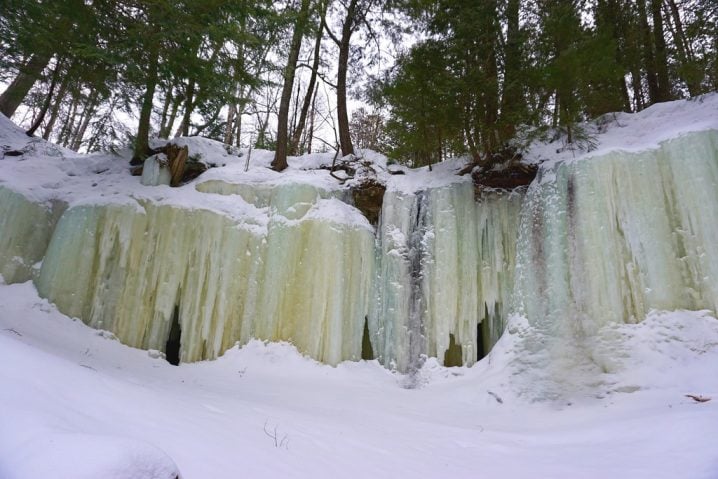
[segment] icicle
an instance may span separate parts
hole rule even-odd
[[[176,305],[180,306],[181,362],[215,358],[238,341],[244,343],[253,338],[291,341],[303,352],[330,365],[346,359],[359,359],[373,267],[373,233],[367,222],[358,222],[354,208],[334,200],[312,199],[306,215],[296,206],[302,204],[302,191],[289,187],[286,192],[277,191],[272,198],[269,231],[242,223],[214,212],[147,203],[143,205],[84,205],[71,208],[63,216],[49,247],[38,283],[39,293],[56,303],[61,312],[80,318],[93,327],[113,331],[123,343],[146,349],[165,349]],[[281,211],[290,216],[304,216],[298,222],[277,212]]]
[[[659,149],[637,153],[615,152],[587,160],[559,164],[552,170],[543,172],[544,180],[531,186],[522,215],[517,272],[516,309],[527,316],[531,323],[555,334],[569,334],[582,337],[589,336],[604,324],[641,321],[651,309],[715,309],[718,305],[718,176],[718,133],[712,131],[691,134],[663,143]]]
[[[478,352],[490,349],[504,330],[504,310],[512,291],[515,248],[523,192],[485,192],[479,201],[474,200],[474,187],[469,181],[438,188],[428,189],[414,195],[389,190],[385,197],[379,229],[377,263],[378,276],[375,287],[376,306],[370,317],[370,331],[376,331],[380,361],[401,371],[411,370],[422,354],[442,358],[450,347],[451,337],[461,350],[462,363],[470,365],[479,359]],[[486,320],[485,344],[478,345],[477,326]]]

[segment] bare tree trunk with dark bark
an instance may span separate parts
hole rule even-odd
[[[65,75],[61,83],[57,94],[53,103],[48,123],[44,128],[42,138],[46,140],[49,140],[54,128],[56,121],[60,114],[62,106],[62,103],[67,93],[70,83],[68,75]]]
[[[78,104],[80,103],[80,91],[76,91],[71,94],[72,98],[71,104],[68,110],[68,113],[66,117],[58,139],[58,143],[63,145],[67,147],[70,139],[72,129],[74,124],[77,111]]]
[[[176,120],[180,105],[181,105],[182,99],[181,95],[177,95],[173,97],[171,109],[165,124],[161,128],[159,132],[159,137],[162,138],[167,139],[171,132],[173,126]]]
[[[354,29],[357,13],[357,8],[358,0],[351,0],[348,6],[342,29],[342,35],[338,44],[339,50],[337,84],[337,115],[340,144],[343,156],[354,154],[354,149],[352,144],[349,126],[349,122],[347,102],[347,81],[348,63],[350,51],[350,42]]]
[[[28,62],[21,68],[18,74],[4,92],[0,96],[0,112],[10,119],[21,104],[52,58],[52,55],[42,54],[37,54],[32,56]]]
[[[160,138],[164,130],[165,130],[168,117],[169,110],[172,103],[173,97],[172,93],[173,89],[171,85],[166,91],[165,98],[161,115],[159,133]]]
[[[695,68],[694,57],[690,42],[687,40],[679,10],[674,0],[668,0],[665,6],[666,10],[666,23],[670,31],[673,38],[681,68],[681,77],[685,81],[691,96],[695,96],[701,94],[701,82],[702,72]]]
[[[276,147],[275,156],[271,164],[272,170],[281,171],[288,167],[287,159],[288,149],[288,123],[292,92],[298,59],[302,40],[308,19],[310,0],[302,0],[300,9],[294,29],[289,53],[286,66],[284,72],[284,81],[280,103],[278,118]]]
[[[508,0],[506,9],[507,25],[507,37],[505,49],[504,86],[501,105],[502,140],[506,141],[511,138],[515,132],[516,124],[519,120],[519,114],[523,104],[523,99],[520,74],[521,66],[521,58],[519,20],[519,0]]]
[[[76,151],[80,150],[85,133],[94,114],[98,103],[99,103],[99,95],[96,89],[91,94],[89,98],[76,131],[73,139],[71,148]]]
[[[664,35],[662,11],[662,0],[651,0],[651,4],[653,21],[653,32],[655,48],[655,57],[656,71],[658,86],[656,101],[661,102],[671,100],[671,86],[669,81],[668,68],[666,45]]]
[[[29,136],[33,136],[44,120],[47,113],[52,103],[56,86],[60,75],[59,74],[62,67],[62,61],[58,60],[57,64],[54,68],[49,89],[44,102],[38,115],[35,121],[25,133]]]
[[[654,103],[658,101],[659,95],[659,89],[654,52],[654,46],[651,37],[652,33],[648,21],[646,6],[646,0],[637,0],[636,5],[637,3],[640,27],[642,32],[642,37],[643,57],[647,74],[646,77],[648,88],[649,103]]]
[[[325,20],[326,10],[328,2],[324,2],[322,8],[320,22],[321,22],[316,35],[313,56],[314,54],[310,79],[304,99],[298,123],[293,135],[290,147],[290,154],[294,155],[298,154],[299,146],[305,126],[309,109],[311,105],[312,99],[315,95],[316,83],[317,75],[320,61],[321,47],[321,43],[323,35],[323,30],[322,26]]]
[[[158,79],[159,52],[156,46],[150,53],[150,57],[146,82],[146,87],[141,108],[137,136],[135,141],[134,154],[130,164],[134,165],[141,164],[149,153],[149,138],[154,96]]]
[[[312,153],[312,146],[315,127],[316,103],[318,88],[316,88],[313,96],[311,108],[310,122],[306,137],[305,138],[305,145],[307,153]]]
[[[499,104],[499,87],[497,57],[497,43],[500,32],[498,25],[496,2],[495,0],[484,0],[486,11],[487,12],[484,29],[487,33],[485,63],[484,62],[485,79],[486,83],[483,101],[484,105],[484,120],[485,128],[483,142],[484,152],[489,156],[499,148],[498,116]]]
[[[194,80],[190,80],[187,87],[185,97],[185,108],[182,120],[175,134],[175,137],[185,136],[189,136],[189,130],[191,122],[191,115],[194,108],[195,84]]]

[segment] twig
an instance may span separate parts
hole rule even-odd
[[[712,398],[699,395],[687,394],[684,396],[692,399],[697,402],[702,403],[710,401]]]
[[[489,395],[493,396],[499,404],[503,404],[503,399],[495,393],[491,391],[487,391]]]
[[[15,334],[16,335],[22,337],[22,334],[17,331],[13,328],[5,328],[4,331],[8,331]]]
[[[272,439],[276,448],[283,447],[288,450],[288,446],[289,440],[287,433],[279,440],[278,426],[274,426],[273,431],[268,431],[267,427],[269,419],[267,419],[264,424],[263,429],[265,434]]]

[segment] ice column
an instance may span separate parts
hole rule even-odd
[[[377,278],[375,286],[375,306],[370,317],[370,331],[377,331],[372,340],[382,362],[401,371],[408,371],[417,365],[422,354],[443,359],[452,337],[461,348],[462,363],[472,364],[495,343],[503,330],[505,306],[512,290],[515,248],[523,192],[484,191],[476,201],[473,183],[465,181],[438,188],[431,188],[412,194],[389,189],[385,195],[377,241]]]
[[[608,322],[640,322],[650,309],[716,309],[718,303],[718,133],[714,131],[690,134],[662,143],[658,149],[641,152],[614,152],[592,159],[558,164],[554,168],[543,170],[538,181],[530,187],[522,216],[518,257],[515,308],[529,318],[530,322],[552,334],[586,337]]]

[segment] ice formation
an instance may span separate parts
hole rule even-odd
[[[145,160],[141,178],[141,184],[148,186],[166,185],[170,185],[171,179],[171,173],[168,165],[167,156],[161,153],[156,155],[151,156]]]
[[[111,331],[124,343],[141,348],[164,350],[175,316],[181,329],[181,361],[215,358],[237,342],[245,343],[252,338],[292,341],[302,352],[329,364],[360,357],[363,322],[367,312],[374,254],[371,227],[342,221],[343,208],[351,208],[335,200],[316,199],[304,216],[290,207],[293,216],[302,218],[291,220],[274,210],[268,225],[242,223],[212,211],[146,203],[72,206],[63,216],[50,243],[37,285],[40,294],[52,300],[67,315],[78,317],[94,327]],[[322,209],[330,209],[335,219],[323,218]],[[287,203],[300,204],[300,197]],[[277,195],[291,195],[291,190]]]
[[[709,131],[690,134],[662,143],[658,149],[639,152],[613,152],[588,160],[560,163],[542,171],[543,178],[530,187],[522,214],[521,232],[519,236],[515,310],[526,315],[532,324],[544,328],[568,328],[580,334],[589,335],[599,327],[610,322],[637,322],[643,320],[649,310],[708,309],[716,311],[718,303],[718,131]]]
[[[524,192],[487,192],[476,202],[473,183],[467,181],[410,194],[389,190],[385,195],[378,235],[377,275],[374,306],[369,329],[375,331],[380,360],[403,371],[416,367],[422,355],[443,358],[450,345],[451,335],[461,350],[461,363],[470,365],[492,347],[503,330],[504,308],[511,294],[519,213]]]
[[[62,202],[37,203],[29,200],[22,195],[8,188],[0,186],[0,274],[8,284],[27,281],[33,277],[33,267],[43,259],[56,222],[59,215],[64,208]]]
[[[0,186],[0,273],[8,283],[34,279],[40,294],[54,302],[59,310],[94,327],[111,331],[127,345],[165,351],[171,331],[180,336],[180,359],[184,362],[216,357],[237,343],[244,344],[253,339],[290,341],[312,358],[331,364],[366,356],[367,338],[374,356],[388,367],[410,372],[428,355],[448,364],[472,364],[486,354],[504,332],[509,314],[520,314],[541,337],[556,339],[548,346],[571,344],[575,349],[609,323],[640,323],[651,310],[718,310],[718,131],[704,128],[661,143],[658,148],[615,149],[590,158],[548,162],[530,188],[511,191],[476,190],[471,181],[446,169],[443,179],[383,177],[387,187],[376,231],[352,204],[352,194],[320,169],[297,170],[290,176],[268,173],[260,163],[270,156],[257,152],[255,169],[212,170],[195,182],[177,189],[137,186],[128,194],[93,170],[105,187],[99,197],[51,204]],[[158,161],[147,163],[143,183],[154,185],[164,182]]]

